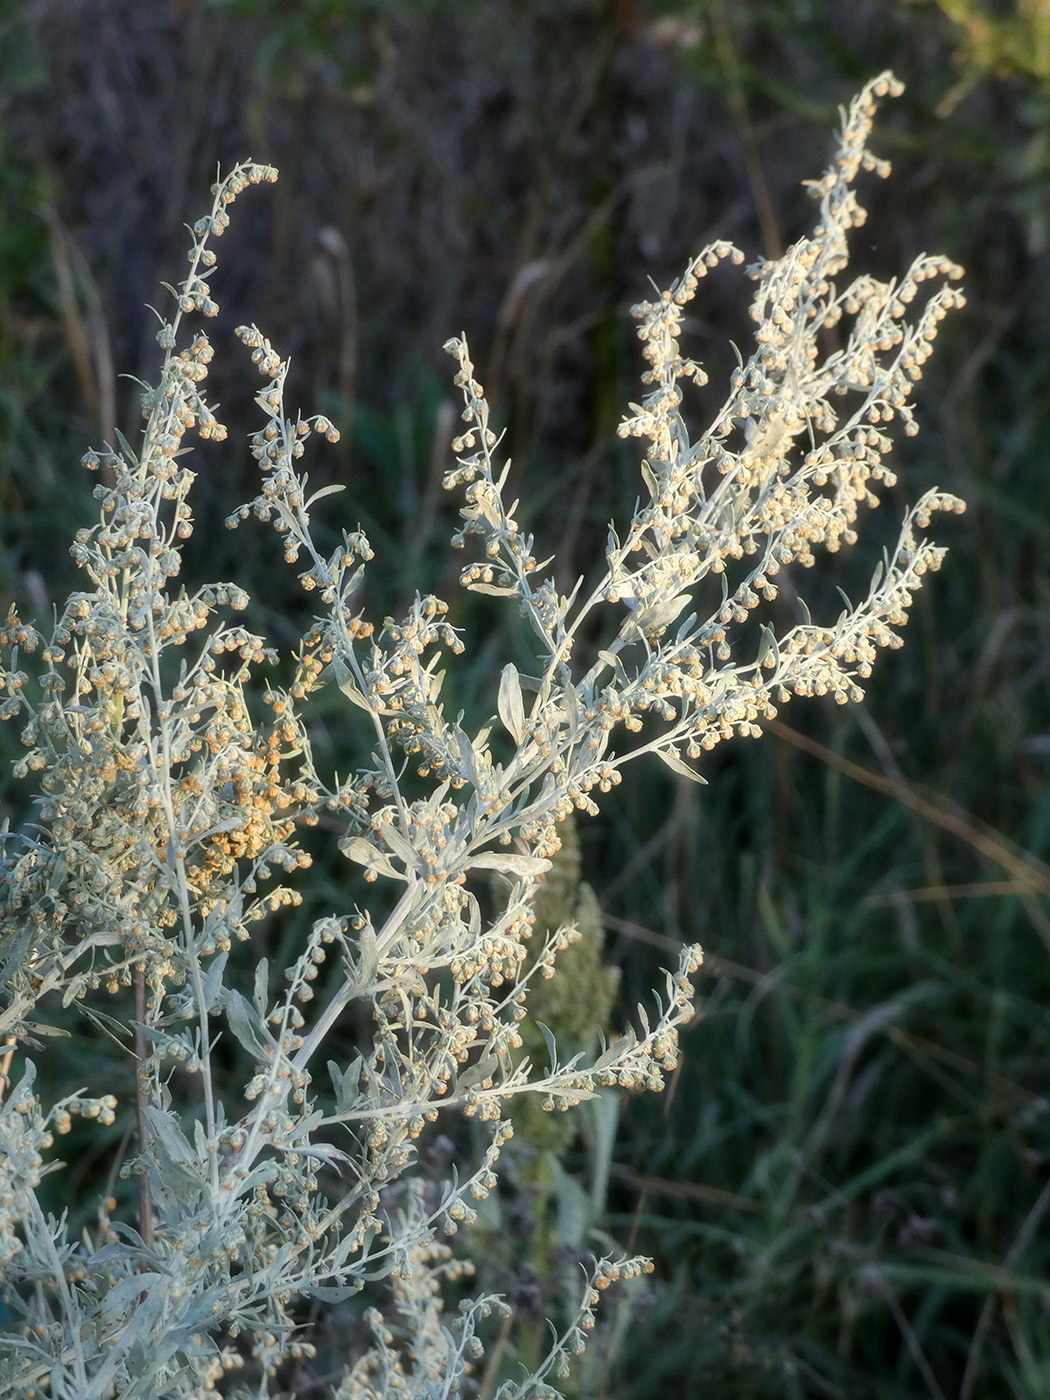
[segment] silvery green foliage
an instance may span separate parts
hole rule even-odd
[[[508,662],[494,679],[490,720],[475,732],[441,705],[442,670],[465,650],[441,599],[419,595],[402,621],[370,622],[357,599],[372,550],[359,529],[322,555],[310,518],[334,486],[312,493],[300,464],[309,438],[337,435],[326,419],[289,417],[282,397],[287,365],[254,326],[239,331],[262,377],[258,495],[229,518],[270,521],[318,607],[286,688],[266,683],[266,640],[229,617],[251,601],[237,585],[180,586],[181,546],[192,530],[187,434],[226,435],[202,394],[212,347],[185,318],[217,311],[206,280],[235,195],[276,172],[245,163],[216,185],[213,211],[194,226],[190,270],[157,337],[166,354],[157,388],[145,389],[142,445],[85,457],[104,472],[98,524],[78,532],[72,551],[86,582],[66,603],[48,644],[12,613],[6,623],[3,715],[24,720],[21,774],[39,774],[39,829],[4,848],[0,897],[1,1034],[9,1045],[0,1115],[0,1253],[6,1305],[20,1320],[0,1342],[0,1392],[26,1396],[197,1397],[223,1380],[227,1394],[275,1394],[278,1367],[311,1348],[293,1326],[297,1302],[333,1306],[369,1285],[371,1337],[332,1388],[339,1398],[457,1396],[481,1349],[477,1326],[501,1301],[476,1297],[450,1313],[446,1284],[469,1273],[454,1236],[494,1184],[512,1097],[531,1092],[557,1112],[609,1087],[658,1089],[678,1057],[677,1030],[689,1017],[699,950],[690,947],[635,1027],[591,1058],[533,1064],[517,1053],[530,982],[548,975],[572,928],[532,941],[532,896],[559,843],[555,825],[574,809],[592,813],[629,761],[647,753],[693,778],[704,751],[731,735],[753,735],[791,694],[857,698],[878,646],[896,646],[912,592],[943,555],[919,535],[933,510],[962,508],[952,496],[930,491],[911,511],[865,598],[825,626],[808,615],[781,634],[753,620],[783,571],[854,540],[858,511],[887,483],[888,423],[915,430],[909,399],[943,314],[962,301],[948,260],[923,256],[893,284],[862,275],[843,285],[849,231],[865,218],[851,187],[858,170],[888,171],[865,150],[877,98],[900,89],[888,73],[868,84],[845,115],[837,158],[812,190],[821,208],[815,234],[751,269],[756,347],[710,427],[694,438],[681,416],[682,384],[705,376],[678,348],[683,310],[711,266],[743,255],[723,242],[704,250],[670,291],[636,308],[649,391],[620,429],[647,442],[643,502],[610,533],[603,577],[562,596],[503,495],[508,471],[464,340],[449,341],[466,407],[447,488],[465,488],[457,546],[479,544],[463,585],[504,597],[529,623],[538,659],[530,676]],[[62,1053],[48,1034],[57,1006],[99,1004],[122,1008],[137,1055],[137,1137],[121,1168],[139,1181],[138,1214],[101,1201],[97,1227],[76,1240],[38,1204],[38,1187],[74,1114],[112,1123],[116,1098],[87,1092],[50,1104],[37,1091],[33,1059]],[[360,882],[360,901],[317,920],[287,970],[259,962],[252,986],[233,978],[227,955],[260,918],[300,901],[294,877],[309,865],[295,829],[323,817]],[[325,683],[340,688],[370,762],[343,778],[317,771],[310,748],[309,696]],[[582,1286],[579,1312],[536,1374],[499,1390],[502,1398],[548,1396],[586,1338],[601,1288],[647,1267],[635,1259],[599,1262]],[[426,1126],[450,1114],[476,1119],[484,1146],[436,1195],[425,1190],[417,1145]],[[350,1007],[369,1035],[359,1053],[333,1061],[330,1036]],[[216,1047],[236,1041],[246,1082],[217,1084]],[[492,871],[509,887],[505,907],[484,913]],[[41,649],[43,675],[34,689],[19,656]],[[174,1069],[197,1085],[193,1104],[175,1101]],[[606,642],[594,651],[583,642],[601,624]]]

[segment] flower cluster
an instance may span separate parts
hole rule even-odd
[[[683,312],[711,267],[743,256],[723,242],[704,250],[670,291],[636,308],[648,390],[620,431],[646,441],[645,504],[610,534],[602,577],[562,595],[504,495],[508,473],[466,342],[452,340],[465,423],[445,485],[462,491],[462,526],[452,543],[480,546],[461,574],[464,587],[505,598],[526,617],[537,645],[532,675],[507,662],[494,680],[490,715],[476,726],[442,703],[444,668],[467,646],[444,600],[418,595],[402,619],[366,617],[361,584],[373,552],[361,529],[345,529],[334,549],[317,547],[310,514],[337,486],[311,492],[302,462],[311,438],[339,436],[327,418],[290,416],[283,405],[287,363],[253,325],[238,332],[261,376],[263,425],[250,440],[261,484],[226,523],[269,522],[316,611],[280,685],[259,675],[277,657],[260,634],[227,619],[251,602],[235,583],[181,586],[182,548],[193,528],[187,434],[222,440],[225,431],[201,395],[213,349],[183,318],[217,311],[207,281],[234,196],[275,172],[247,162],[217,185],[211,213],[194,225],[190,269],[157,336],[165,355],[157,388],[144,388],[142,447],[88,453],[100,516],[72,545],[87,582],[64,606],[48,643],[12,612],[1,630],[0,717],[23,719],[21,773],[39,775],[39,831],[0,846],[0,1033],[9,1045],[0,1076],[0,1249],[6,1301],[23,1325],[0,1343],[3,1392],[189,1398],[223,1384],[230,1395],[269,1395],[282,1364],[312,1354],[295,1327],[304,1297],[321,1310],[385,1285],[387,1303],[360,1313],[371,1334],[332,1391],[342,1397],[454,1396],[477,1361],[494,1298],[467,1299],[453,1316],[447,1292],[470,1271],[456,1238],[494,1187],[520,1099],[557,1112],[611,1091],[658,1089],[678,1058],[678,1030],[691,1016],[699,948],[686,948],[647,1012],[610,1039],[580,1027],[570,1048],[529,1032],[530,994],[584,935],[594,963],[602,951],[579,901],[554,924],[543,911],[542,883],[577,811],[592,814],[632,760],[652,753],[682,776],[720,739],[755,733],[792,694],[856,699],[878,647],[896,646],[912,593],[943,553],[920,536],[933,510],[962,508],[943,492],[922,497],[864,600],[824,626],[808,615],[778,632],[753,618],[778,596],[778,577],[854,540],[859,511],[890,483],[888,424],[915,430],[909,399],[942,315],[961,301],[947,260],[922,257],[894,284],[863,276],[840,288],[849,231],[864,220],[851,183],[861,168],[886,173],[865,149],[877,98],[899,89],[883,74],[850,107],[834,166],[812,189],[821,204],[818,229],[775,261],[752,266],[756,348],[710,427],[694,438],[682,416],[683,387],[705,376],[680,350]],[[111,1143],[119,1175],[137,1182],[137,1202],[102,1200],[96,1229],[73,1239],[36,1197],[54,1140],[75,1114],[107,1124],[118,1106],[112,1095],[40,1101],[33,1065],[67,1006],[122,1034],[133,1066],[133,1141]],[[259,920],[301,900],[299,828],[319,825],[346,862],[345,903],[313,923],[283,974],[261,955],[246,987],[235,948]],[[532,1377],[503,1386],[500,1397],[549,1395],[590,1329],[601,1290],[646,1268],[632,1259],[596,1261],[578,1309]],[[320,770],[311,747],[309,700],[325,684],[341,691],[369,759],[342,778]],[[426,1182],[420,1150],[434,1123],[466,1120],[477,1152],[436,1188]],[[593,972],[603,1021],[616,979]],[[34,688],[20,656],[40,652],[44,671]]]

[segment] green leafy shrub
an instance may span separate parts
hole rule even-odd
[[[933,510],[962,508],[954,497],[931,490],[913,508],[863,600],[822,625],[798,597],[799,621],[778,631],[755,616],[818,552],[854,543],[859,510],[890,484],[888,423],[916,431],[909,400],[943,315],[962,300],[948,259],[921,256],[896,283],[861,275],[840,289],[849,231],[865,218],[851,186],[860,169],[888,172],[866,149],[877,98],[900,89],[887,73],[867,84],[845,115],[837,157],[812,190],[821,208],[815,234],[752,269],[756,350],[734,373],[724,407],[695,439],[680,414],[684,382],[706,379],[678,345],[684,311],[711,267],[744,255],[722,241],[705,248],[670,290],[636,307],[648,392],[619,430],[646,442],[645,499],[609,536],[603,573],[561,594],[504,494],[509,471],[464,339],[451,340],[465,423],[445,485],[464,494],[456,546],[480,545],[461,582],[519,609],[536,645],[531,676],[508,661],[493,680],[492,715],[477,728],[442,706],[443,661],[466,649],[440,598],[418,595],[402,620],[369,621],[358,599],[372,549],[359,529],[322,551],[310,519],[332,486],[311,493],[300,463],[311,436],[337,436],[327,419],[288,416],[282,398],[287,365],[254,326],[238,331],[261,375],[264,425],[250,440],[262,485],[227,522],[270,521],[318,610],[294,656],[280,659],[252,629],[223,619],[251,602],[235,583],[179,587],[194,475],[183,462],[188,432],[220,441],[226,432],[201,394],[213,348],[184,318],[216,313],[208,281],[233,198],[275,171],[245,163],[216,185],[212,212],[194,225],[190,269],[157,336],[166,355],[157,388],[144,388],[142,446],[88,453],[101,515],[72,545],[87,584],[67,601],[48,643],[12,612],[0,634],[8,655],[2,716],[23,718],[21,776],[39,775],[39,827],[5,844],[0,897],[1,1034],[9,1045],[0,1118],[0,1258],[11,1325],[0,1343],[2,1385],[18,1395],[146,1397],[284,1393],[315,1348],[301,1304],[332,1313],[362,1294],[330,1393],[342,1397],[458,1395],[483,1349],[484,1318],[505,1302],[470,1293],[454,1237],[494,1186],[515,1100],[527,1095],[560,1112],[605,1089],[660,1089],[689,1017],[700,950],[691,946],[634,1028],[567,1057],[550,1034],[542,1061],[522,1045],[531,991],[580,931],[537,920],[536,900],[573,810],[592,814],[630,761],[648,753],[692,779],[705,752],[732,735],[754,735],[792,694],[857,699],[879,646],[896,647],[913,591],[944,554],[920,536]],[[81,1238],[44,1208],[55,1138],[86,1117],[100,1137],[122,1106],[106,1085],[58,1096],[37,1085],[55,1080],[56,1036],[72,1008],[113,1034],[134,1063],[134,1147],[107,1146],[138,1199],[105,1197]],[[346,903],[313,923],[282,980],[263,955],[250,970],[239,951],[300,900],[311,858],[296,836],[310,826],[331,837],[347,861]],[[586,1340],[602,1289],[646,1270],[645,1259],[596,1260],[576,1312],[529,1376],[502,1384],[499,1396],[549,1396]],[[368,760],[341,779],[313,758],[308,699],[326,683],[343,692]],[[420,1151],[434,1122],[474,1119],[474,1145],[435,1192]],[[40,650],[44,668],[34,688],[20,657]],[[492,899],[492,872],[505,878],[505,898]]]

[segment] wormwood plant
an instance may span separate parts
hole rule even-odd
[[[645,442],[644,499],[609,535],[602,577],[562,595],[504,497],[508,471],[464,340],[449,340],[465,410],[446,487],[463,491],[458,547],[478,545],[461,583],[503,598],[527,620],[536,650],[531,675],[507,663],[493,680],[493,716],[476,730],[441,704],[442,667],[466,648],[441,599],[418,595],[403,619],[368,620],[357,599],[372,550],[359,529],[322,554],[310,518],[333,486],[312,493],[300,463],[311,436],[337,436],[326,419],[289,416],[282,401],[287,365],[253,325],[238,331],[265,383],[256,399],[266,421],[251,439],[261,487],[227,522],[270,521],[319,611],[283,674],[261,635],[228,619],[250,602],[235,583],[179,586],[182,546],[192,529],[187,438],[226,435],[201,393],[213,347],[186,319],[216,312],[207,280],[235,196],[275,171],[244,163],[215,186],[212,212],[194,225],[189,270],[157,335],[165,356],[157,387],[144,389],[142,445],[87,453],[101,515],[71,547],[86,582],[66,603],[48,642],[12,612],[3,628],[5,716],[24,721],[20,775],[39,774],[38,824],[4,845],[0,897],[1,1034],[7,1041],[0,1123],[0,1248],[8,1329],[0,1344],[0,1392],[21,1395],[146,1397],[279,1394],[312,1349],[305,1305],[353,1320],[358,1292],[371,1338],[353,1329],[330,1393],[341,1398],[459,1396],[483,1348],[483,1319],[501,1300],[471,1296],[455,1235],[493,1185],[514,1099],[533,1094],[550,1111],[566,1110],[604,1087],[657,1090],[678,1055],[676,1031],[690,1016],[699,948],[686,948],[649,1015],[593,1052],[564,1057],[552,1035],[539,1059],[521,1049],[528,996],[576,934],[570,925],[534,934],[534,901],[570,812],[593,813],[629,761],[648,754],[692,778],[705,751],[733,735],[754,735],[792,694],[857,699],[879,646],[896,647],[913,591],[943,555],[920,535],[933,511],[962,509],[954,497],[932,490],[915,505],[863,600],[820,624],[798,599],[799,622],[777,631],[752,619],[789,569],[795,587],[820,550],[854,543],[858,511],[894,480],[884,463],[893,419],[916,431],[909,400],[943,315],[962,300],[951,261],[923,255],[894,283],[860,275],[843,286],[848,232],[865,218],[851,186],[860,169],[888,172],[865,148],[878,98],[901,89],[887,73],[867,84],[845,115],[836,159],[813,189],[820,222],[778,260],[751,266],[756,347],[708,428],[693,437],[680,412],[684,385],[705,375],[678,347],[683,313],[709,268],[744,255],[723,241],[704,249],[670,290],[636,307],[648,391],[619,432]],[[61,1059],[64,1009],[78,1009],[120,1039],[134,1063],[134,1133],[105,1132],[123,1106],[99,1085],[53,1101],[37,1085],[35,1065]],[[96,1120],[99,1146],[138,1190],[100,1201],[97,1224],[77,1238],[40,1204],[55,1142],[77,1116]],[[347,861],[347,904],[313,922],[291,967],[271,968],[259,923],[298,902],[309,859],[295,833],[322,820]],[[499,1397],[548,1397],[590,1330],[601,1289],[648,1267],[636,1258],[599,1260],[581,1286],[579,1309],[532,1375],[502,1384]],[[311,753],[308,700],[325,683],[342,691],[368,760],[344,777],[320,771]],[[420,1154],[431,1123],[474,1118],[481,1148],[434,1193]],[[34,688],[19,659],[41,648],[42,674]],[[491,898],[492,871],[504,877],[505,897]]]

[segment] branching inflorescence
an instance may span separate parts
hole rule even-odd
[[[913,591],[943,555],[920,535],[933,511],[963,507],[937,490],[918,501],[864,599],[828,626],[803,618],[781,634],[753,620],[785,571],[855,541],[858,515],[894,477],[884,464],[893,419],[916,431],[909,400],[943,315],[962,300],[953,263],[924,255],[895,283],[862,276],[841,287],[849,231],[865,219],[852,188],[860,169],[888,173],[866,148],[877,99],[900,89],[888,73],[868,84],[848,110],[834,164],[812,190],[821,208],[815,233],[751,269],[756,347],[711,425],[694,440],[680,412],[685,381],[706,379],[678,345],[684,310],[710,268],[743,255],[724,242],[705,248],[670,291],[636,307],[648,392],[619,430],[648,444],[641,470],[647,498],[609,537],[603,576],[562,595],[504,497],[508,470],[464,339],[449,341],[465,406],[448,489],[466,488],[457,546],[480,545],[461,582],[520,608],[537,645],[535,674],[501,668],[489,720],[475,731],[441,705],[442,665],[465,650],[440,598],[418,595],[403,620],[368,621],[357,599],[372,550],[359,529],[323,554],[311,534],[311,514],[335,486],[312,492],[300,463],[311,436],[338,437],[326,418],[291,418],[283,408],[286,364],[254,326],[238,331],[265,382],[257,400],[266,423],[251,439],[262,485],[227,521],[270,520],[318,608],[284,688],[260,678],[274,655],[256,632],[222,619],[251,601],[237,585],[178,586],[195,474],[185,464],[186,434],[226,435],[202,395],[212,346],[183,320],[217,311],[206,280],[235,195],[276,172],[245,163],[216,185],[212,212],[194,226],[190,271],[157,335],[165,356],[158,387],[144,391],[142,447],[88,453],[85,466],[104,469],[98,524],[78,533],[72,552],[87,581],[67,602],[48,643],[12,612],[0,632],[5,651],[3,718],[23,717],[22,775],[39,774],[39,835],[8,841],[0,871],[0,1026],[11,1074],[0,1107],[0,1267],[19,1326],[0,1341],[0,1390],[21,1395],[195,1397],[244,1367],[244,1394],[265,1395],[283,1363],[311,1347],[294,1328],[300,1299],[327,1304],[385,1285],[387,1303],[366,1313],[372,1336],[332,1389],[338,1396],[455,1396],[481,1347],[477,1327],[500,1300],[470,1297],[450,1316],[447,1287],[469,1269],[451,1240],[494,1184],[513,1098],[530,1093],[558,1111],[608,1088],[657,1089],[678,1057],[677,1030],[690,1016],[699,948],[686,948],[649,1016],[589,1057],[533,1063],[519,1051],[530,985],[551,973],[572,926],[532,939],[534,895],[560,843],[558,824],[575,810],[592,814],[630,761],[650,752],[686,776],[720,739],[755,734],[791,694],[857,699],[879,646],[896,647]],[[37,1199],[53,1142],[78,1114],[110,1124],[119,1105],[111,1093],[44,1102],[33,1067],[64,1006],[83,1006],[133,990],[137,1134],[121,1171],[140,1182],[136,1218],[104,1201],[97,1230],[74,1240]],[[259,920],[301,900],[293,878],[310,864],[295,831],[322,818],[338,837],[362,900],[316,921],[282,980],[261,957],[251,986],[239,987],[230,954]],[[342,781],[317,770],[306,716],[310,694],[330,681],[344,693],[371,758]],[[600,1289],[647,1266],[634,1259],[597,1262],[577,1314],[534,1376],[502,1388],[502,1397],[551,1395],[570,1354],[582,1347]],[[418,1144],[428,1125],[451,1114],[476,1119],[483,1147],[434,1198],[423,1189]],[[216,1054],[234,1041],[248,1070],[241,1085],[218,1084]],[[333,1035],[352,1002],[368,1033],[360,1050]],[[44,670],[34,691],[19,656],[40,650]],[[192,1105],[176,1093],[175,1069],[197,1084]],[[493,909],[492,871],[508,892]]]

